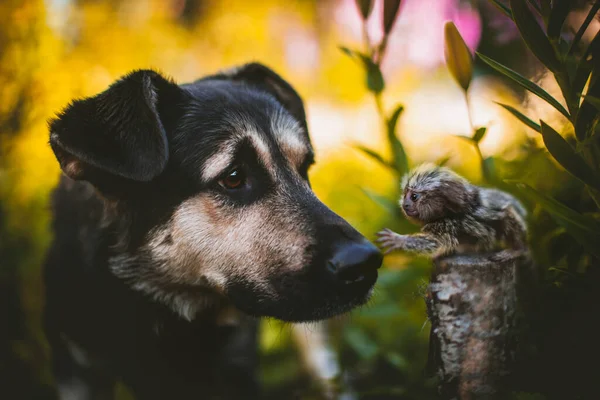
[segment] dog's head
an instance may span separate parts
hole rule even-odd
[[[180,86],[152,71],[138,71],[125,76],[100,95],[74,102],[50,124],[50,143],[65,174],[73,179],[89,181],[102,194],[111,210],[106,230],[115,234],[110,261],[112,272],[139,290],[168,305],[189,319],[210,300],[227,299],[244,312],[258,316],[270,316],[289,321],[318,320],[342,313],[367,301],[377,277],[377,269],[383,261],[380,252],[346,222],[317,199],[311,190],[307,174],[313,159],[302,100],[290,85],[271,70],[259,64],[247,65]]]

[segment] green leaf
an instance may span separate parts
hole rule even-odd
[[[391,30],[393,26],[396,19],[401,2],[400,0],[384,0],[383,22],[384,34],[388,34]]]
[[[549,18],[550,15],[552,10],[551,7],[551,0],[540,0],[540,7],[535,7],[536,5],[534,1],[530,2],[536,9],[543,17],[548,18]]]
[[[365,20],[368,18],[373,8],[374,2],[375,1],[369,0],[355,0],[356,2],[357,7],[362,18]]]
[[[398,214],[399,207],[396,201],[389,199],[382,195],[380,195],[369,190],[370,189],[361,188],[364,194],[385,210],[386,210],[389,215],[394,215]]]
[[[381,71],[379,66],[374,63],[371,59],[366,56],[362,58],[367,72],[367,86],[371,92],[376,93],[382,92],[385,86],[384,79]]]
[[[497,104],[502,107],[526,125],[532,129],[536,131],[541,132],[541,126],[519,111],[513,107],[512,106],[496,102],[496,104]]]
[[[575,93],[581,93],[585,86],[592,71],[592,65],[591,61],[581,60],[578,65],[576,69],[575,75],[572,80],[571,86],[571,90]]]
[[[568,54],[572,54],[575,50],[588,27],[591,22],[594,18],[597,13],[600,9],[600,2],[596,1],[592,6],[586,18],[577,32],[571,44],[569,49]]]
[[[362,152],[369,157],[373,159],[383,166],[396,170],[396,166],[392,164],[383,158],[383,156],[373,150],[359,144],[354,144],[353,147],[358,150]]]
[[[447,21],[444,27],[444,38],[445,42],[444,49],[444,53],[447,66],[452,76],[465,92],[467,91],[471,81],[473,73],[473,63],[472,56],[470,51],[455,25],[452,21]]]
[[[598,99],[593,95],[600,94],[600,80],[595,80],[589,87],[587,91],[588,94],[584,96],[584,99],[579,108],[574,125],[577,138],[580,142],[584,142],[588,138],[592,137],[595,132],[596,127],[600,121],[600,112],[598,112],[597,101],[595,105],[593,101]]]
[[[403,146],[396,134],[396,128],[397,122],[404,109],[404,105],[398,105],[391,115],[387,120],[387,135],[388,141],[391,147],[393,162],[397,171],[401,174],[408,172],[409,166],[407,155]]]
[[[588,193],[590,196],[594,201],[599,209],[600,209],[600,191],[594,189],[589,186],[587,186],[587,189]]]
[[[379,351],[379,348],[376,342],[371,339],[363,330],[356,326],[352,325],[347,325],[344,330],[344,338],[347,343],[362,359],[366,360],[371,359],[377,355]]]
[[[340,46],[340,50],[352,58],[361,62],[365,71],[366,75],[366,84],[368,89],[372,92],[376,93],[380,93],[384,89],[385,85],[384,79],[380,69],[378,65],[374,63],[372,59],[368,56],[363,53]]]
[[[550,154],[569,172],[584,183],[596,189],[600,190],[600,179],[596,174],[565,139],[557,132],[543,121],[541,121],[541,132],[544,143]]]
[[[492,3],[505,15],[509,18],[512,19],[512,13],[509,7],[507,6],[499,0],[491,0]]]
[[[594,220],[575,211],[554,199],[542,193],[523,183],[512,181],[507,182],[516,183],[516,187],[519,193],[525,198],[536,204],[538,204],[546,210],[553,218],[558,225],[562,227],[590,253],[595,255],[596,257],[600,257],[600,246],[597,244],[600,243],[600,225]]]
[[[482,170],[484,178],[489,182],[494,182],[497,178],[497,163],[494,157],[490,155],[490,157],[485,158],[482,163]]]
[[[556,42],[560,35],[562,27],[571,7],[571,0],[554,0],[549,16],[548,26],[547,30],[548,36],[551,41]]]
[[[484,137],[487,130],[487,127],[479,127],[475,132],[472,138],[472,139],[475,143],[479,143],[483,138]]]
[[[497,62],[482,54],[477,53],[478,57],[484,62],[491,67],[505,76],[509,78],[524,88],[546,101],[567,118],[570,119],[570,116],[566,109],[555,99],[543,89],[534,83],[525,78],[515,71]]]
[[[585,100],[595,107],[596,109],[600,111],[600,98],[588,95],[584,95]]]
[[[531,12],[525,0],[510,0],[510,5],[512,12],[513,18],[520,32],[522,37],[526,44],[535,56],[549,69],[553,72],[559,71],[561,65],[549,40],[544,33],[533,14]]]

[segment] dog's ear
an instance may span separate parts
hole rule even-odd
[[[183,92],[179,86],[153,71],[141,70],[129,74],[114,83],[105,91],[93,97],[75,101],[50,122],[50,144],[65,174],[74,179],[85,179],[93,182],[104,175],[115,176],[137,181],[149,181],[161,173],[167,164],[169,153],[168,143],[162,118],[183,96]]]
[[[290,84],[269,68],[259,63],[251,63],[224,71],[219,74],[209,77],[209,79],[227,79],[235,81],[240,81],[261,89],[269,93],[275,97],[291,115],[299,121],[306,130],[306,118],[305,111],[302,99]]]

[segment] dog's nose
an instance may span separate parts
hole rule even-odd
[[[329,271],[334,275],[339,283],[347,285],[357,283],[362,281],[366,278],[376,276],[376,271],[382,264],[383,257],[380,251],[372,244],[366,241],[355,243],[357,242],[347,243],[340,247],[329,261],[328,266]]]

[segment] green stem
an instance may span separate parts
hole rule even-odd
[[[363,38],[366,48],[367,55],[368,55],[372,60],[375,53],[374,47],[371,45],[371,41],[368,32],[366,21],[364,21],[363,24],[362,28],[363,34]]]
[[[468,118],[469,125],[471,132],[471,136],[475,135],[475,130],[474,125],[472,119],[470,103],[467,91],[463,91],[465,100]]]
[[[376,59],[374,59],[375,65],[380,66],[386,52],[388,41],[388,37],[389,36],[385,35],[384,36],[380,44],[379,44],[376,56]]]
[[[374,96],[375,102],[378,113],[383,121],[384,122],[388,121],[387,120],[384,109],[383,104],[382,98],[380,93],[375,93]]]
[[[480,162],[482,174],[483,177],[486,182],[490,182],[490,175],[485,163],[485,160],[482,153],[478,143],[472,141],[476,151],[478,157]],[[464,91],[464,94],[467,111],[468,119],[472,137],[475,135],[476,131],[473,123],[471,111],[470,103],[467,91]]]

